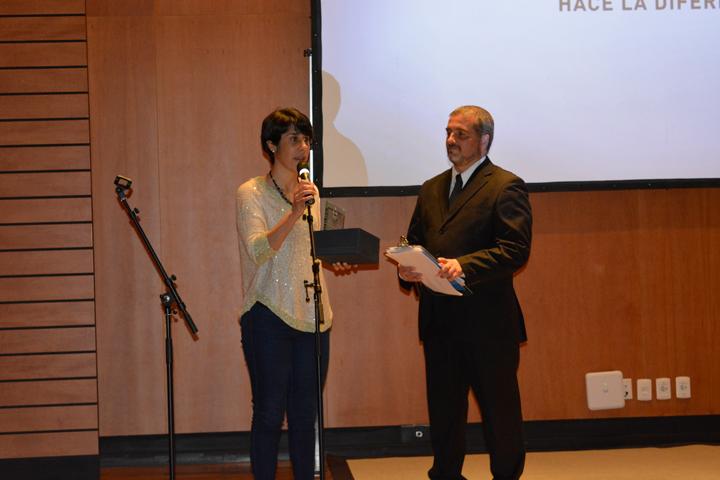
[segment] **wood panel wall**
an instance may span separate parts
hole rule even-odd
[[[178,286],[201,333],[194,340],[181,322],[174,322],[176,422],[178,432],[211,432],[249,430],[251,409],[249,386],[241,349],[237,313],[242,302],[234,214],[234,190],[245,179],[268,171],[258,143],[260,120],[276,106],[294,105],[307,111],[308,65],[301,52],[311,43],[308,1],[90,0],[87,8],[92,156],[92,209],[94,236],[100,431],[101,436],[154,434],[166,432],[163,326],[159,279],[115,196],[111,181],[119,173],[135,180],[131,204],[141,209],[142,224],[169,271],[178,275]],[[720,193],[716,188],[531,194],[535,217],[535,239],[530,263],[516,280],[531,339],[522,349],[521,378],[525,415],[529,420],[720,414],[717,358],[719,273]],[[378,267],[336,277],[329,272],[327,288],[336,316],[331,343],[331,367],[326,391],[327,427],[344,427],[427,423],[422,354],[417,338],[416,300],[398,289],[393,266],[383,260]],[[585,404],[584,372],[619,369],[632,378],[689,375],[692,379],[692,399],[628,403],[626,409],[590,413]],[[361,227],[381,237],[381,248],[393,244],[405,230],[415,201],[412,197],[348,198],[331,200],[347,210],[347,227]],[[83,238],[84,232],[59,232],[44,225],[47,238]],[[54,210],[65,219],[79,212],[78,208]],[[13,212],[29,208],[18,199]]]
[[[94,455],[98,453],[98,423],[90,163],[85,1],[72,0],[38,1],[7,0],[0,3],[0,458]]]
[[[539,338],[523,377],[535,387],[526,394],[535,400],[534,414],[542,419],[549,416],[576,417],[583,413],[584,387],[563,381],[568,377],[576,378],[586,371],[621,369],[626,376],[636,379],[690,375],[693,383],[693,399],[677,400],[673,384],[673,400],[645,402],[631,401],[623,411],[586,414],[590,418],[609,416],[646,416],[720,414],[720,364],[713,361],[720,352],[714,339],[719,335],[720,299],[715,293],[720,286],[720,255],[716,247],[720,238],[720,189],[649,190],[536,195],[537,211],[545,221],[537,226],[536,256],[525,277],[519,277],[520,285],[526,292],[528,308],[541,314],[541,319],[552,317],[553,331],[545,331],[539,318],[532,329]],[[575,401],[571,404],[557,405],[551,396],[540,400],[541,386]],[[574,345],[569,354],[562,352],[566,345]],[[562,374],[553,371],[559,363]],[[554,267],[566,264],[561,272]]]
[[[176,429],[180,433],[248,430],[250,414],[250,391],[241,351],[238,315],[241,303],[239,262],[235,229],[234,191],[245,178],[265,173],[269,168],[258,147],[260,123],[268,113],[279,106],[292,105],[308,111],[308,61],[302,52],[310,46],[309,1],[139,1],[129,2],[88,1],[88,39],[92,152],[93,158],[93,213],[96,219],[95,240],[100,417],[100,433],[104,436],[161,433],[167,431],[163,312],[158,298],[163,289],[151,262],[116,199],[111,181],[119,173],[134,180],[130,204],[139,208],[142,225],[168,271],[178,276],[177,286],[200,331],[198,338],[193,340],[182,321],[174,323]]]
[[[534,217],[534,240],[529,264],[516,278],[516,286],[526,319],[529,340],[521,349],[520,383],[525,417],[529,420],[578,419],[720,414],[720,364],[714,361],[720,353],[716,340],[720,334],[720,298],[716,293],[720,287],[720,188],[538,193],[531,194]],[[329,279],[328,286],[337,318],[333,334],[331,367],[327,390],[330,425],[350,426],[426,423],[422,350],[417,339],[416,300],[398,290],[394,265],[382,260],[378,269]],[[691,376],[693,397],[686,400],[674,399],[646,402],[628,401],[624,409],[591,412],[586,405],[584,373],[619,369],[632,379]],[[381,237],[381,249],[394,244],[407,227],[415,199],[405,198],[341,198],[329,200],[347,210],[346,224],[363,228]],[[477,408],[471,408],[471,420],[480,420]]]

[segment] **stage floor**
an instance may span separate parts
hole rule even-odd
[[[253,480],[249,463],[227,463],[225,464],[199,465],[176,465],[175,476],[176,480]],[[155,466],[145,467],[102,467],[99,480],[163,480],[169,478],[168,466]],[[325,480],[352,480],[345,460],[336,457],[328,456]],[[289,461],[279,461],[276,480],[293,480],[292,470]]]
[[[529,452],[522,480],[720,480],[720,446],[692,445],[676,447],[546,452]],[[360,459],[347,461],[353,480],[418,480],[427,478],[427,472],[432,463],[432,457],[396,457],[392,458]],[[490,478],[488,455],[468,455],[462,474],[472,480]]]
[[[529,452],[522,480],[720,480],[720,445],[689,445],[676,447],[567,451],[555,452]],[[347,460],[329,456],[326,480],[420,480],[427,477],[426,473],[432,462],[431,457],[397,457]],[[176,479],[199,480],[253,480],[248,462],[210,465],[177,465],[176,470]],[[101,469],[101,480],[163,480],[168,478],[168,467],[105,467]],[[487,454],[467,456],[463,473],[467,479],[490,478]],[[288,461],[280,461],[276,480],[293,480],[292,470]]]

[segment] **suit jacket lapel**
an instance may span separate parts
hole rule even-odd
[[[438,205],[440,205],[443,217],[445,217],[447,214],[449,206],[449,193],[450,183],[452,176],[452,168],[443,173],[436,184],[436,195],[439,200]]]
[[[445,226],[470,199],[487,184],[492,173],[493,169],[493,164],[488,157],[476,170],[453,202],[452,206],[448,207],[449,203],[448,200],[450,179],[452,170],[447,174],[448,179],[445,183],[444,189],[445,191],[445,210],[446,214],[442,226]]]

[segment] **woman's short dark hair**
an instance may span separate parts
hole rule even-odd
[[[267,145],[268,140],[275,145],[279,144],[281,136],[293,127],[300,133],[306,136],[311,140],[313,135],[312,126],[308,117],[297,109],[293,108],[280,108],[269,114],[263,121],[261,131],[261,145],[263,150],[268,157],[271,164],[274,164],[275,158],[274,154]]]

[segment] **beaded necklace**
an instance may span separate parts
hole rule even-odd
[[[284,201],[291,206],[293,205],[291,201],[286,197],[282,190],[276,182],[270,170],[269,175],[276,189]]]

